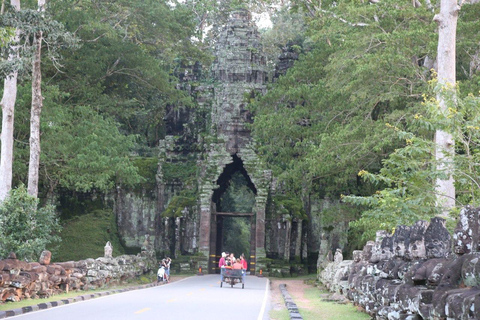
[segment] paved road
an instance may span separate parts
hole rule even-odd
[[[191,277],[165,285],[121,293],[35,312],[10,318],[22,320],[33,319],[63,320],[108,319],[120,320],[125,319],[136,319],[140,320],[157,319],[175,320],[179,319],[200,320],[206,319],[251,320],[267,320],[270,303],[269,298],[268,282],[266,278],[260,278],[253,276],[247,276],[245,288],[241,289],[241,284],[233,287],[227,286],[220,287],[219,275],[204,275]]]

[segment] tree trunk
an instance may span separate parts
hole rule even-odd
[[[28,194],[34,197],[38,196],[39,167],[40,161],[40,117],[43,104],[43,100],[41,88],[42,79],[41,74],[41,51],[43,35],[41,30],[34,36],[35,54],[33,59],[32,74],[32,100],[30,126],[30,138],[29,142],[30,148],[30,154],[28,176],[28,185],[27,190]],[[40,12],[44,12],[45,0],[38,0],[38,9]]]
[[[456,32],[459,7],[456,0],[441,0],[440,13],[433,18],[438,24],[439,33],[437,55],[438,79],[438,83],[441,88],[437,96],[441,110],[446,114],[448,107],[446,102],[446,98],[449,93],[455,95],[456,72],[455,68],[456,56]],[[447,216],[449,211],[455,206],[455,191],[454,180],[452,175],[453,171],[454,141],[451,134],[437,129],[435,136],[435,141],[436,145],[435,156],[438,164],[437,169],[441,171],[446,171],[449,177],[445,180],[437,179],[437,184],[436,188],[437,194],[437,204],[443,207],[443,215]]]
[[[4,90],[2,99],[0,103],[2,108],[2,123],[0,159],[0,202],[3,202],[6,198],[12,187],[13,155],[13,149],[14,115],[14,111],[17,93],[17,78],[18,72],[14,71],[5,78],[4,85]],[[16,45],[20,36],[20,31],[17,27],[15,31],[14,45],[8,58],[9,62],[18,58],[18,48]],[[11,0],[11,4],[18,12],[20,9],[20,0]]]

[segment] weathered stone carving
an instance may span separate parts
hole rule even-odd
[[[107,242],[104,248],[104,257],[107,258],[112,258],[113,256],[112,257],[113,251],[113,247],[110,241],[107,241]]]
[[[369,241],[361,252],[354,252],[354,261],[328,264],[318,278],[331,290],[345,295],[348,299],[361,306],[376,319],[480,319],[480,255],[477,251],[478,247],[478,222],[480,218],[480,210],[467,207],[462,210],[459,222],[455,231],[455,243],[452,249],[452,239],[445,225],[445,220],[441,218],[432,218],[429,223],[420,220],[412,226],[398,226],[393,235],[383,232],[378,232],[375,242]],[[349,263],[348,273],[343,265]],[[346,285],[344,278],[348,279]]]
[[[342,250],[340,249],[336,249],[336,251],[334,257],[334,262],[337,263],[341,263],[343,261],[343,257]]]
[[[43,250],[39,259],[39,263],[42,265],[49,265],[51,261],[51,257],[52,255],[50,251],[46,250]]]
[[[443,258],[447,256],[451,253],[451,237],[448,231],[445,226],[445,220],[436,216],[435,218],[432,218],[428,227],[425,232],[425,236],[426,258]]]
[[[421,220],[415,223],[411,228],[410,237],[409,235],[410,240],[405,255],[406,258],[412,260],[418,259],[422,259],[426,258],[425,237],[425,232],[428,226],[427,221]]]
[[[461,210],[460,219],[454,232],[454,252],[457,254],[465,254],[479,251],[480,225],[480,213],[479,215],[480,208],[472,208],[471,206],[467,206]]]

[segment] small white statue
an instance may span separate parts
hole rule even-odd
[[[107,242],[104,248],[104,257],[106,258],[110,258],[114,257],[112,255],[113,251],[113,247],[110,241],[107,241]]]

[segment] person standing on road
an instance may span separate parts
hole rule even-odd
[[[226,264],[226,259],[225,261],[226,253],[224,252],[222,252],[222,255],[219,261],[219,263],[218,265],[220,269],[221,275],[221,280],[223,283],[224,277],[224,271]]]
[[[157,272],[157,284],[158,284],[162,281],[163,284],[165,281],[165,267],[161,264]]]
[[[245,278],[248,266],[247,261],[246,261],[244,253],[243,252],[240,256],[240,260],[242,264],[243,268],[242,278],[242,282],[245,283]]]
[[[224,252],[222,252],[221,257],[219,261],[218,267],[221,268],[225,266],[226,265],[225,256],[226,258],[226,253]]]
[[[169,257],[166,258],[165,270],[166,280],[168,284],[170,279],[170,274],[171,258]]]
[[[246,261],[244,253],[242,253],[240,257],[240,259],[243,265],[243,269],[247,270],[248,266],[247,261]]]

